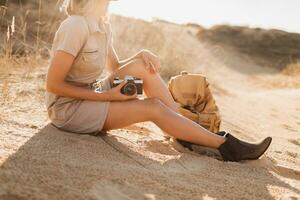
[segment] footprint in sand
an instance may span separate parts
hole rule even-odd
[[[291,139],[289,140],[288,141],[295,145],[300,146],[300,139]]]
[[[153,153],[157,153],[165,155],[174,156],[176,156],[180,154],[180,153],[173,148],[172,147],[168,142],[159,140],[153,140],[149,141],[140,141],[139,143],[143,146],[144,146],[146,150],[151,151]]]
[[[273,113],[269,115],[273,116],[271,117],[278,117],[278,114]]]
[[[285,153],[290,157],[294,158],[295,159],[299,157],[299,155],[297,153],[288,151]]]
[[[276,160],[266,157],[264,157],[260,159],[255,161],[248,161],[248,163],[257,166],[261,166],[265,167],[279,175],[283,177],[299,181],[300,179],[300,171],[297,169],[289,168],[289,167],[277,164]]]
[[[286,124],[282,124],[283,127],[288,130],[294,132],[299,132],[296,130],[292,127]]]
[[[298,170],[289,168],[285,166],[280,165],[276,165],[274,168],[275,173],[276,173],[282,176],[287,178],[296,180],[300,180],[300,171]]]
[[[126,127],[123,129],[129,130],[135,132],[136,132],[141,135],[149,135],[151,132],[152,131],[148,129],[148,128],[140,126],[135,125],[131,125],[131,126]]]
[[[278,113],[280,113],[276,108],[272,108],[271,111],[272,111],[271,116],[276,117],[278,117]]]

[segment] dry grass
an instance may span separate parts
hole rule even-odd
[[[58,11],[59,1],[31,1],[24,3],[24,1],[19,1],[23,3],[9,3],[7,7],[3,7],[1,13],[3,16],[1,25],[2,29],[0,33],[0,38],[3,38],[4,44],[0,54],[5,55],[7,59],[19,57],[35,56],[44,58],[45,60],[49,58],[53,37],[61,21],[66,16]],[[178,40],[184,37],[184,33],[166,35],[159,24],[168,24],[157,19],[157,23],[151,23],[135,19],[129,19],[112,15],[112,23],[114,31],[114,40],[115,47],[120,58],[126,58],[134,54],[144,48],[150,50],[161,57],[162,67],[160,73],[164,79],[168,79],[173,75],[177,74],[181,71],[190,67],[187,52],[179,47],[183,43]],[[15,24],[14,29],[14,34],[11,34],[12,24]],[[15,23],[12,23],[12,18],[14,18]],[[20,12],[14,12],[17,8]],[[51,8],[54,12],[48,12]],[[6,39],[9,31],[9,39]],[[170,23],[170,25],[178,26]]]
[[[49,55],[49,52],[54,34],[60,23],[62,17],[58,12],[48,13],[45,9],[55,6],[55,2],[39,1],[34,4],[27,3],[21,6],[16,4],[12,4],[8,7],[1,7],[1,26],[0,43],[3,43],[0,56],[0,121],[10,126],[19,126],[22,128],[25,120],[31,120],[26,117],[29,113],[34,113],[43,120],[47,120],[45,114],[41,116],[41,112],[47,113],[44,106],[45,79]],[[172,75],[179,73],[182,69],[186,69],[188,63],[185,57],[185,50],[180,48],[181,44],[174,44],[177,38],[184,37],[181,33],[176,33],[171,37],[167,37],[159,24],[153,24],[140,20],[128,19],[113,15],[112,20],[114,31],[115,48],[122,59],[130,56],[143,48],[149,49],[160,56],[163,67],[161,71],[162,76],[166,79]],[[7,116],[14,116],[16,120],[12,120]],[[21,11],[17,13],[13,11],[17,8]],[[129,22],[133,26],[128,26]],[[44,124],[42,121],[38,123]]]
[[[15,104],[14,100],[18,97],[18,93],[28,89],[28,84],[37,84],[33,81],[37,81],[37,83],[43,82],[44,80],[35,80],[36,73],[40,73],[44,74],[40,78],[45,78],[45,68],[41,68],[41,66],[45,66],[47,61],[43,59],[36,58],[35,56],[27,56],[25,57],[16,58],[12,57],[9,60],[5,57],[0,58],[0,92],[1,90],[0,98],[1,102],[0,106],[7,106]],[[38,96],[44,95],[41,92]],[[44,87],[44,83],[39,86]]]
[[[0,53],[0,161],[1,165],[0,180],[0,198],[9,199],[94,199],[105,198],[108,194],[131,198],[136,194],[142,194],[134,199],[144,199],[146,194],[156,194],[158,199],[188,199],[197,198],[236,199],[271,199],[289,198],[285,194],[291,193],[291,199],[298,191],[294,190],[298,185],[299,176],[290,172],[291,179],[283,173],[279,174],[273,170],[275,164],[284,164],[291,169],[299,163],[299,138],[289,131],[297,128],[298,117],[300,109],[298,105],[300,97],[296,91],[287,89],[277,90],[278,87],[287,87],[286,83],[294,83],[295,77],[279,73],[275,75],[269,73],[266,81],[266,74],[251,80],[258,72],[265,71],[260,65],[255,70],[238,54],[226,54],[228,50],[204,45],[193,35],[203,29],[195,24],[179,25],[158,20],[151,23],[140,20],[116,16],[112,17],[115,47],[120,58],[126,58],[143,48],[149,49],[158,55],[162,62],[161,74],[166,81],[170,76],[177,74],[182,70],[197,72],[203,71],[205,75],[214,78],[211,85],[216,95],[217,103],[220,107],[224,123],[222,128],[252,139],[273,134],[275,141],[265,157],[256,163],[222,163],[211,158],[178,151],[177,147],[162,141],[161,130],[154,124],[135,129],[127,129],[111,131],[111,135],[99,138],[70,134],[47,128],[49,121],[44,103],[45,93],[45,81],[47,70],[49,51],[54,33],[60,22],[60,17],[56,11],[48,12],[57,2],[52,0],[10,0],[16,2],[28,2],[16,13],[16,4],[2,10],[1,26],[0,43],[6,44],[8,26],[12,30],[12,16],[15,16],[15,32]],[[256,189],[250,188],[242,182],[248,177],[255,182]],[[246,69],[244,73],[230,66],[231,63],[238,63],[238,67]],[[292,128],[283,129],[281,124],[289,124]],[[270,90],[265,90],[266,84],[272,85]],[[282,149],[282,154],[275,153]],[[282,115],[286,111],[289,115]],[[179,174],[180,178],[173,177]],[[157,197],[149,195],[152,199]],[[221,192],[216,192],[215,187]],[[258,84],[264,85],[258,88]]]
[[[296,62],[289,64],[285,67],[284,68],[282,71],[283,74],[291,76],[299,76],[300,74],[300,61],[299,61],[297,62]]]
[[[58,12],[58,1],[23,1],[8,1],[7,6],[1,7],[1,28],[0,37],[4,42],[7,38],[7,30],[12,24],[11,20],[14,16],[15,20],[15,33],[13,37],[11,37],[11,53],[15,55],[26,56],[32,54],[40,55],[45,57],[49,57],[49,52],[54,34],[59,25],[60,21],[64,16],[63,14]],[[6,47],[0,50],[2,54],[6,51]],[[50,9],[53,12],[49,12]]]
[[[50,49],[53,37],[63,17],[58,11],[49,13],[46,9],[56,6],[55,2],[45,1],[38,1],[33,4],[27,3],[21,6],[16,4],[10,4],[9,7],[1,7],[1,26],[0,43],[3,43],[0,53],[0,120],[10,126],[18,125],[22,128],[25,120],[29,120],[25,115],[33,112],[43,120],[47,120],[45,115],[41,116],[41,112],[46,112],[44,105],[45,79]],[[115,47],[120,58],[127,58],[143,48],[149,49],[160,56],[162,63],[161,73],[163,78],[167,79],[171,76],[177,74],[182,70],[192,66],[187,59],[186,54],[186,50],[181,48],[183,41],[175,42],[185,37],[184,32],[175,32],[170,38],[166,34],[166,30],[162,30],[162,23],[151,23],[140,20],[130,19],[117,16],[112,16],[112,23],[114,30],[114,35]],[[15,121],[10,120],[7,116],[15,116]],[[19,8],[19,12],[12,12]],[[131,26],[127,26],[130,22]]]
[[[32,127],[36,127],[45,123],[47,119],[47,117],[44,105],[45,84],[44,84],[46,72],[46,68],[42,67],[46,65],[46,60],[35,57],[35,54],[30,56],[22,57],[17,57],[13,56],[9,59],[2,57],[0,59],[0,121],[2,125],[1,130],[8,130],[14,127],[23,132],[27,129],[33,131]],[[34,113],[39,120],[38,124],[32,124],[32,119]]]
[[[259,28],[253,28],[237,26],[218,25],[206,30],[199,30],[197,36],[201,41],[230,47],[236,49],[239,53],[252,57],[250,58],[258,64],[263,66],[267,66],[281,70],[285,66],[291,63],[295,60],[300,59],[300,34],[296,33],[291,33],[279,30],[272,29],[268,30]]]
[[[151,23],[141,20],[129,18],[121,17],[113,15],[112,20],[115,47],[120,58],[127,58],[143,48],[151,50],[161,58],[162,66],[160,72],[162,76],[166,80],[183,70],[187,70],[195,68],[195,63],[192,63],[190,57],[202,53],[200,52],[190,52],[189,47],[181,48],[186,46],[185,42],[187,34],[186,29],[195,30],[203,43],[217,43],[221,46],[228,46],[233,47],[243,54],[247,54],[250,59],[262,66],[269,66],[281,68],[297,58],[300,41],[300,34],[289,33],[277,30],[273,30],[253,29],[245,27],[216,26],[211,29],[207,30],[199,25],[190,23],[182,26],[182,31],[177,31],[179,25],[158,19]],[[34,1],[15,0],[13,1],[8,1],[7,7],[1,7],[0,12],[0,26],[1,24],[0,38],[3,42],[0,55],[19,57],[24,57],[33,55],[48,59],[54,34],[65,15],[59,12],[59,6],[61,0],[52,1],[48,0],[40,1],[42,0]],[[13,16],[15,20],[14,32],[12,35],[12,22]],[[7,40],[8,31],[11,38]],[[173,27],[176,27],[176,31],[172,31]],[[287,71],[291,71],[290,67]]]
[[[133,55],[138,51],[142,49],[149,49],[160,57],[162,68],[160,69],[160,73],[164,79],[168,79],[172,76],[178,74],[182,70],[186,69],[190,69],[193,67],[190,63],[188,55],[189,53],[187,50],[182,48],[186,34],[185,30],[182,27],[182,31],[178,32],[179,25],[170,24],[158,21],[152,23],[141,20],[117,16],[112,16],[112,23],[114,34],[114,45],[120,58],[126,58]],[[174,27],[173,26],[177,28],[173,31]]]
[[[45,69],[54,34],[58,27],[61,21],[65,16],[58,12],[58,1],[31,1],[15,3],[12,0],[8,7],[2,6],[0,10],[1,39],[3,44],[0,54],[0,78],[1,104],[7,104],[13,99],[12,94],[16,91],[13,91],[11,86],[19,79],[23,82],[27,81],[33,76],[30,74],[40,67],[43,72],[42,77],[45,76]],[[187,24],[183,26],[157,19],[153,23],[140,20],[112,15],[111,22],[112,22],[114,37],[114,45],[120,58],[127,58],[143,48],[151,50],[161,58],[162,67],[159,72],[166,81],[172,76],[178,74],[183,70],[193,71],[199,64],[194,62],[196,57],[202,52],[193,52],[189,45],[194,41],[187,41],[192,31],[186,31],[195,29],[201,39],[205,38],[209,41],[217,39],[222,42],[230,42],[234,34],[238,35],[239,40],[229,43],[234,46],[248,45],[256,30],[249,29],[223,27],[216,27],[211,30],[206,30],[200,26],[195,24]],[[300,74],[300,66],[298,62],[287,65],[282,71],[284,75],[291,75],[296,76]],[[257,30],[260,34],[254,40],[260,41],[269,37],[266,31]],[[272,31],[273,36],[277,34],[285,35],[283,41],[289,41],[285,32]],[[292,86],[298,86],[293,79]],[[253,45],[249,51],[256,49]],[[292,34],[291,37],[296,38],[297,35]],[[49,9],[55,10],[52,12],[48,12]],[[268,64],[268,59],[263,60]],[[17,8],[20,12],[14,12]],[[228,34],[220,36],[224,32]],[[286,82],[290,83],[291,81],[284,81],[284,85]],[[45,89],[39,88],[42,92]],[[280,82],[280,88],[283,82]]]

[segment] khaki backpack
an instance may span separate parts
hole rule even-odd
[[[180,75],[174,76],[170,79],[168,83],[168,87],[176,103],[180,104],[180,113],[184,116],[188,118],[214,133],[218,132],[220,127],[221,119],[219,111],[211,92],[209,88],[209,84],[207,80],[203,75],[197,74],[188,73],[187,71],[182,71]]]

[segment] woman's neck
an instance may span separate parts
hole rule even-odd
[[[107,6],[109,5],[103,6],[105,5],[100,5],[89,9],[88,11],[87,9],[87,13],[86,16],[93,18],[99,22],[103,21],[104,20],[103,17],[106,17],[108,7]]]

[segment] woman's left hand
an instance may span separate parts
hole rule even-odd
[[[141,50],[138,55],[139,55],[140,58],[142,58],[146,65],[146,69],[150,71],[150,73],[156,73],[160,67],[160,61],[157,55],[153,54],[151,51],[147,50]]]

